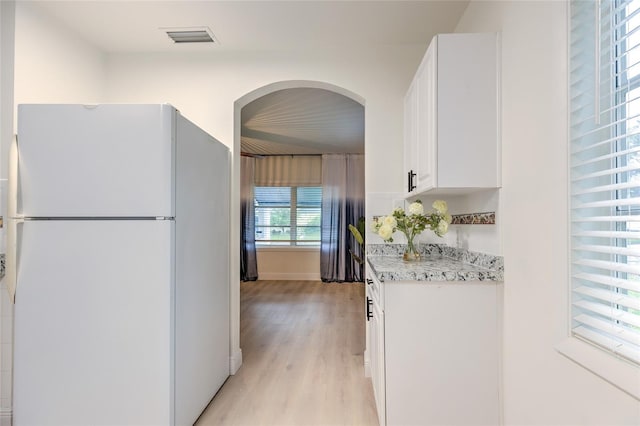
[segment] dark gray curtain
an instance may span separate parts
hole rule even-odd
[[[240,201],[241,205],[241,222],[240,275],[242,281],[253,281],[258,279],[255,240],[255,219],[254,196],[254,178],[255,162],[254,158],[246,157],[241,157],[241,197]]]
[[[349,251],[358,252],[358,245],[348,228],[349,223],[357,226],[359,217],[364,217],[364,156],[360,154],[355,155],[333,154],[322,156],[322,180],[323,196],[322,205],[321,250],[320,256],[321,266],[321,279],[325,282],[341,282],[364,281],[363,270],[360,264],[353,259]]]

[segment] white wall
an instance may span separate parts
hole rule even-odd
[[[104,53],[84,41],[68,30],[42,14],[28,2],[18,2],[16,7],[15,88],[15,103],[98,103],[103,100],[104,82]]]
[[[14,105],[13,96],[14,72],[15,4],[11,1],[2,1],[0,5],[0,159],[7,158],[8,148],[12,139],[13,117]],[[0,283],[0,340],[0,426],[11,425],[11,397],[12,391],[11,387],[12,351],[12,309],[5,284]],[[5,206],[7,169],[6,164],[3,160],[0,165],[0,213],[4,218],[6,214]],[[4,253],[5,243],[5,231],[3,227],[0,231],[0,252]]]
[[[16,119],[15,108],[17,104],[33,102],[42,103],[50,102],[67,103],[101,103],[104,86],[104,56],[101,51],[80,40],[76,36],[35,11],[29,2],[18,2],[15,6],[15,15],[10,14],[9,2],[1,0],[1,24],[2,34],[1,39],[0,72],[2,84],[0,88],[1,135],[0,144],[0,177],[5,179],[7,175],[8,146],[14,132]],[[11,390],[12,382],[12,355],[13,305],[10,301],[4,280],[0,288],[0,348],[0,425],[11,424],[12,400]],[[0,210],[6,215],[4,181],[0,187]],[[4,229],[0,233],[0,252],[4,252]],[[7,33],[15,22],[15,34]]]
[[[468,248],[505,255],[505,342],[504,355],[505,415],[506,424],[568,425],[637,424],[640,403],[559,355],[552,347],[565,336],[567,255],[566,234],[566,4],[562,2],[479,1],[471,3],[458,27],[458,31],[501,31],[503,39],[503,188],[495,198],[455,201],[461,210],[497,204],[500,228],[467,228]],[[17,102],[171,102],[192,120],[233,149],[234,143],[234,103],[246,94],[271,83],[286,80],[320,80],[348,89],[365,99],[366,179],[368,193],[399,193],[403,189],[402,154],[402,98],[427,44],[362,51],[248,52],[233,54],[212,51],[206,54],[133,54],[106,56],[31,10],[23,1],[17,9],[15,98]],[[393,207],[393,194],[385,205]]]
[[[12,129],[13,125],[14,99],[14,64],[15,60],[14,56],[15,46],[15,3],[12,1],[3,1],[0,7],[0,127],[1,131],[0,136],[0,158],[7,158],[8,148],[13,134]],[[6,179],[8,171],[5,162],[0,162],[0,178]]]
[[[110,56],[107,67],[108,93],[109,102],[171,102],[186,116],[233,149],[233,136],[234,102],[246,94],[265,85],[288,80],[305,80],[326,82],[346,89],[365,99],[365,124],[367,163],[378,166],[367,168],[367,183],[383,191],[399,187],[402,180],[402,98],[425,46],[410,46],[352,51],[313,51],[217,53],[214,48],[210,53],[160,54],[127,54]]]
[[[234,150],[237,143],[234,139],[238,101],[246,101],[264,87],[277,82],[292,80],[320,81],[345,89],[365,101],[365,122],[367,161],[383,167],[366,168],[367,181],[379,190],[388,190],[401,185],[402,149],[402,97],[426,45],[391,46],[362,50],[329,50],[226,53],[208,49],[205,53],[163,54],[124,54],[107,56],[40,14],[26,2],[21,2],[17,12],[16,63],[15,102],[74,102],[83,103],[104,102],[141,103],[169,102],[179,108],[183,114]],[[238,302],[238,289],[232,288],[232,309]],[[234,332],[232,351],[239,349],[239,336]],[[239,314],[236,310],[231,316],[238,327]],[[238,223],[232,225],[232,234],[239,234]],[[234,176],[239,172],[235,167]]]
[[[239,252],[239,216],[237,212],[239,187],[239,116],[241,107],[269,90],[285,88],[288,81],[323,82],[346,91],[365,105],[365,177],[368,187],[383,191],[389,191],[400,187],[402,180],[402,103],[404,94],[426,46],[389,46],[373,49],[252,52],[229,53],[212,51],[206,53],[162,54],[123,54],[110,56],[107,66],[107,92],[109,102],[169,102],[178,108],[183,114],[231,148],[234,154],[232,198],[231,252]],[[232,258],[231,275],[231,371],[235,372],[241,361],[239,342],[239,266],[237,258]]]
[[[553,347],[566,337],[568,260],[567,247],[567,94],[567,3],[558,1],[472,1],[458,25],[457,32],[498,31],[502,36],[502,79],[503,187],[500,193],[499,219],[502,223],[502,248],[505,264],[504,325],[504,403],[505,423],[511,425],[593,425],[638,424],[640,420],[640,403],[593,374],[560,355]]]
[[[316,248],[293,249],[285,247],[279,248],[257,248],[257,256],[258,280],[320,280],[320,250]]]

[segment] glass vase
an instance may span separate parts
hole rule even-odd
[[[403,255],[403,259],[406,261],[416,261],[420,259],[420,254],[413,240],[413,237],[407,237],[407,247],[406,247]]]

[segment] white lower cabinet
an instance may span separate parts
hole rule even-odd
[[[368,276],[367,283],[367,306],[368,334],[369,338],[368,343],[368,352],[370,360],[370,369],[375,401],[380,424],[384,425],[385,413],[385,350],[384,315],[381,304],[380,293],[380,282],[374,278]]]
[[[373,301],[369,323],[369,352],[371,359],[371,374],[380,424],[397,426],[420,425],[497,425],[501,424],[500,405],[500,367],[502,282],[375,282],[380,286],[379,299]],[[367,286],[367,295],[376,295],[372,290]]]
[[[371,320],[372,334],[371,338],[372,356],[371,362],[372,378],[377,411],[380,418],[384,420],[385,414],[385,349],[384,326],[384,316],[382,311],[377,303],[373,301],[372,310],[372,316]]]

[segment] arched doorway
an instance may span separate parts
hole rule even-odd
[[[300,88],[315,88],[328,90],[352,99],[361,105],[365,107],[365,99],[359,95],[341,87],[326,82],[302,80],[288,80],[266,85],[249,92],[234,102],[234,138],[232,160],[231,216],[230,249],[232,254],[237,254],[240,250],[240,163],[242,120],[242,109],[250,103],[268,94],[285,89]],[[231,255],[230,276],[230,374],[235,374],[242,364],[242,352],[240,346],[240,264],[238,255]],[[366,145],[366,133],[365,135],[365,147]]]

